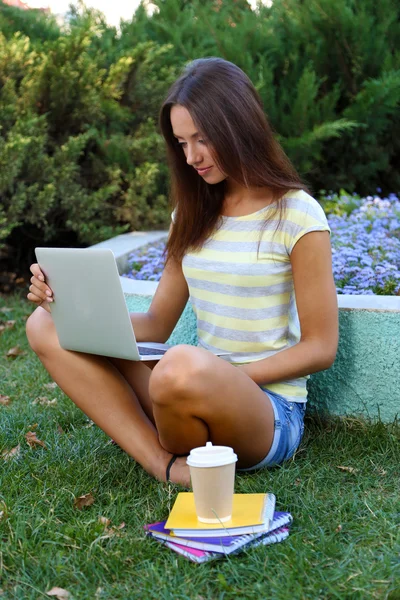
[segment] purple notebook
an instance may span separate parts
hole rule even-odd
[[[165,540],[157,539],[157,540],[167,547],[195,563],[203,563],[223,557],[224,553],[216,552],[206,551]],[[234,551],[239,552],[249,546],[268,545],[277,543],[282,541],[289,536],[289,527],[281,527],[268,533],[264,533],[256,539],[249,542]]]
[[[290,525],[292,518],[291,514],[287,512],[274,512],[274,517],[268,532],[262,532],[231,536],[211,537],[183,537],[174,535],[170,530],[165,528],[166,521],[150,524],[145,526],[147,533],[153,537],[161,541],[165,541],[168,547],[170,543],[194,549],[223,554],[229,554],[250,543],[267,536],[271,533],[285,526]]]

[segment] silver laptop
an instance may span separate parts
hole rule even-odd
[[[117,266],[113,252],[108,249],[87,249],[35,248],[38,263],[46,278],[47,283],[54,293],[54,300],[50,305],[51,314],[54,321],[60,344],[64,349],[131,360],[158,360],[171,347],[167,344],[147,342],[137,343],[122,289]]]

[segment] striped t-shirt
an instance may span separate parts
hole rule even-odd
[[[284,197],[285,212],[281,223],[277,229],[279,214],[264,224],[269,212],[277,206],[271,205],[249,215],[236,217],[224,217],[220,228],[211,235],[199,251],[186,253],[182,261],[183,272],[187,281],[192,306],[197,318],[197,329],[199,345],[211,351],[226,351],[231,353],[228,360],[242,364],[267,358],[298,343],[300,339],[300,326],[296,305],[290,255],[297,241],[305,234],[312,231],[329,231],[329,227],[323,210],[316,200],[302,190],[287,193]],[[307,376],[261,386],[296,402],[305,402],[307,398],[306,385]]]

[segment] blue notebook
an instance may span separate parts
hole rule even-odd
[[[205,534],[201,537],[179,536],[175,535],[170,529],[165,528],[166,521],[150,524],[145,526],[147,533],[156,539],[167,542],[170,548],[169,543],[177,544],[183,547],[187,547],[200,550],[225,554],[229,554],[250,543],[254,543],[258,540],[262,543],[266,543],[268,535],[274,533],[279,529],[289,525],[292,521],[292,517],[290,513],[286,512],[279,512],[275,511],[273,517],[270,527],[267,531],[229,536],[210,537]]]

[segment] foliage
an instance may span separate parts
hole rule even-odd
[[[364,294],[393,295],[400,292],[400,201],[396,195],[391,194],[386,198],[374,197],[370,196],[360,201],[358,206],[348,213],[348,206],[354,203],[345,196],[342,203],[345,207],[340,215],[340,209],[328,217],[332,233],[332,253],[333,271],[338,293],[345,294]]]
[[[160,10],[148,18],[143,11],[129,23],[123,24],[121,40],[150,39],[173,44],[173,53],[180,64],[201,56],[217,55],[235,62],[247,72],[259,91],[266,111],[285,149],[299,171],[316,191],[322,188],[336,191],[341,187],[366,194],[379,185],[386,193],[400,189],[400,179],[395,165],[400,161],[399,136],[392,133],[399,128],[400,79],[400,55],[396,41],[400,34],[400,7],[394,0],[385,0],[378,4],[371,0],[360,3],[353,0],[275,0],[270,8],[260,5],[256,13],[228,2],[194,0],[185,4],[180,0],[155,0]]]
[[[85,246],[127,229],[150,229],[168,226],[168,175],[163,145],[157,129],[157,112],[166,91],[185,63],[200,56],[218,55],[236,63],[246,71],[256,86],[277,136],[300,173],[314,189],[358,191],[365,195],[378,186],[385,192],[400,190],[400,176],[396,167],[400,159],[400,53],[396,45],[400,34],[400,8],[394,0],[373,1],[339,0],[275,0],[270,8],[260,4],[254,12],[245,0],[156,0],[157,10],[150,16],[142,4],[129,21],[122,21],[120,31],[107,25],[103,14],[80,3],[72,7],[62,28],[50,16],[37,11],[17,11],[0,3],[0,221],[1,225],[0,242],[14,246],[67,241]]]
[[[44,40],[56,40],[61,34],[60,28],[54,16],[37,9],[28,10],[24,10],[11,6],[5,4],[0,0],[0,30],[7,39],[11,39],[16,32],[20,32],[24,36],[28,37],[33,45],[40,46]]]
[[[154,243],[148,244],[129,254],[128,261],[127,272],[122,275],[132,279],[142,280],[160,281],[165,262],[164,258],[165,254],[165,245],[166,239],[163,239]]]
[[[8,239],[13,229],[24,236],[33,228],[43,241],[55,240],[67,232],[74,232],[77,243],[92,244],[131,227],[155,228],[166,221],[166,168],[163,163],[161,140],[155,129],[154,108],[161,100],[163,92],[157,80],[157,69],[165,49],[152,43],[141,44],[114,62],[109,69],[100,68],[101,55],[97,61],[88,51],[97,29],[88,22],[85,27],[72,27],[69,34],[61,36],[57,42],[44,42],[42,53],[33,49],[28,38],[16,33],[10,41],[0,34],[0,119],[2,130],[0,141],[0,218],[4,224],[0,234],[0,241]],[[154,105],[152,112],[147,100],[152,86]],[[169,83],[175,74],[164,68],[164,73]],[[139,75],[141,84],[135,86],[134,79]]]

